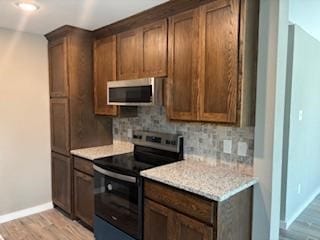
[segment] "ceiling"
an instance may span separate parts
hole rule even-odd
[[[319,15],[320,9],[320,0],[289,0],[289,18],[290,22],[297,24],[314,37],[320,41],[320,13]]]
[[[37,3],[40,7],[39,11],[32,13],[26,13],[15,7],[13,4],[19,0],[0,0],[0,27],[5,28],[38,34],[45,34],[63,25],[71,25],[86,29],[93,30],[117,21],[139,12],[168,1],[169,0],[27,0]],[[320,8],[320,0],[289,0],[289,18],[290,22],[297,24],[320,41],[320,16],[319,12]]]
[[[14,6],[17,0],[0,0],[0,27],[10,29],[38,34],[45,34],[63,25],[70,25],[90,30],[96,29],[127,17],[165,2],[169,0],[38,0],[32,1],[41,7],[38,11],[31,13],[26,13]]]

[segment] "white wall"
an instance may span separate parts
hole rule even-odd
[[[318,0],[289,0],[289,21],[300,26],[308,33],[313,36],[320,41],[320,30],[319,26],[320,20],[320,16],[319,12],[320,6],[320,1]]]
[[[15,32],[0,28],[0,216],[8,213],[46,203],[51,201],[50,145],[49,103],[48,76],[47,42],[43,36]]]
[[[255,135],[254,166],[255,175],[259,178],[259,184],[255,187],[254,196],[253,229],[253,240],[279,240],[281,185],[282,147],[283,132],[284,112],[287,54],[288,18],[288,0],[260,0],[260,6],[259,44],[258,67],[257,98]]]
[[[320,70],[319,66],[320,60],[320,42],[310,35],[297,25],[290,25],[289,48],[287,90],[287,103],[286,119],[287,133],[284,140],[285,148],[284,158],[283,185],[282,214],[281,219],[288,225],[292,223],[304,209],[320,192],[320,146],[319,142],[320,136],[320,114],[318,110],[320,109]],[[303,118],[299,120],[299,112],[303,110]],[[299,184],[302,188],[299,194]]]

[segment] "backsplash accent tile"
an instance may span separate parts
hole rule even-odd
[[[168,121],[166,115],[164,107],[155,106],[151,107],[138,107],[138,117],[134,118],[113,118],[113,138],[117,141],[131,141],[128,137],[128,129],[182,134],[184,138],[184,153],[186,158],[223,162],[233,164],[243,163],[249,165],[253,165],[254,135],[254,128],[252,127],[241,128],[217,125],[216,124],[204,123],[176,122]],[[245,142],[248,146],[247,156],[243,157],[237,155],[238,142]],[[232,140],[232,154],[225,154],[223,151],[223,140]]]

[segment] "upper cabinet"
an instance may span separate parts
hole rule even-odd
[[[155,21],[150,24],[150,19],[145,20],[140,14],[108,26],[103,30],[98,30],[98,39],[95,44],[95,92],[96,114],[119,116],[119,109],[106,105],[106,84],[112,80],[126,80],[150,77],[166,77],[164,96],[167,115],[169,120],[211,122],[244,127],[254,125],[257,58],[258,28],[259,20],[259,1],[253,0],[205,0],[174,3],[180,6],[167,12],[163,11],[150,10],[149,14]],[[167,6],[174,4],[169,1]],[[106,35],[101,34],[104,30]]]
[[[198,8],[172,17],[169,22],[169,63],[167,85],[167,105],[169,118],[179,120],[197,120],[197,107],[198,103],[197,98],[198,79],[199,71],[197,59],[199,58],[199,38],[198,34],[199,24],[198,18],[199,14]]]
[[[163,76],[167,76],[167,19],[161,21],[142,27],[141,31],[142,33],[142,44],[143,42],[142,51],[142,68],[141,77],[146,77]]]
[[[68,88],[68,84],[67,61],[67,50],[68,46],[66,37],[64,37],[50,42],[48,48],[49,53],[50,85],[50,97],[67,97],[69,92]]]
[[[139,29],[134,29],[136,30],[132,30],[122,33],[118,34],[117,39],[117,79],[122,80],[133,79],[138,78],[141,71],[141,57],[142,46],[141,35]]]
[[[112,141],[112,135],[111,120],[106,118],[100,118],[94,114],[93,65],[93,40],[91,32],[69,26],[65,26],[45,35],[48,39],[48,50],[50,66],[49,71],[50,75],[51,115],[51,123],[52,151],[68,156],[70,155],[70,150],[81,148],[110,144]]]
[[[253,124],[253,109],[256,75],[256,52],[247,51],[256,47],[257,40],[258,5],[257,1],[217,0],[207,4],[203,5],[194,10],[171,17],[169,23],[169,76],[167,88],[167,99],[168,117],[172,120],[184,120],[235,124],[243,126]]]
[[[200,107],[199,116],[200,121],[212,121],[230,123],[236,123],[237,99],[238,67],[238,60],[239,6],[239,1],[219,0],[200,7],[200,61],[199,104]]]
[[[147,77],[167,76],[167,19],[132,30],[121,33],[117,35],[117,80],[126,80]]]
[[[94,45],[94,89],[95,97],[94,95],[95,105],[95,113],[99,115],[103,115],[116,116],[118,111],[116,106],[111,106],[107,105],[107,83],[110,81],[116,80],[116,37],[114,36],[95,40]]]

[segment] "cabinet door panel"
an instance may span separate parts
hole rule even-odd
[[[93,190],[94,188],[93,177],[90,176],[82,173],[75,170],[74,173],[74,206],[75,216],[77,217],[85,223],[92,227],[93,226],[94,204],[94,194]]]
[[[143,54],[142,69],[141,77],[147,77],[166,76],[167,74],[167,19],[142,27]]]
[[[54,204],[58,206],[64,210],[68,213],[71,214],[71,159],[62,155],[56,153],[52,153],[52,196]]]
[[[60,98],[58,99],[52,99],[50,100],[51,110],[51,140],[52,150],[59,153],[66,155],[70,155],[69,126],[69,103],[68,99],[64,98]]]
[[[175,223],[175,235],[174,239],[177,240],[213,240],[213,227],[211,227],[207,225],[197,221],[193,219],[178,213],[175,213],[174,221]]]
[[[168,93],[167,98],[168,117],[171,119],[182,120],[197,120],[197,99],[198,77],[198,32],[198,10],[193,10],[170,18],[169,31],[169,75],[167,89]]]
[[[50,97],[64,97],[68,96],[68,83],[67,62],[67,37],[50,42],[49,47],[49,57],[50,91]]]
[[[173,216],[174,212],[167,208],[152,201],[145,199],[144,208],[144,240],[174,240],[173,235],[172,228],[173,224]]]
[[[200,120],[205,121],[210,121],[232,123],[236,123],[237,97],[238,65],[238,38],[239,28],[238,24],[239,20],[239,5],[238,1],[230,0],[219,0],[212,3],[200,7],[200,39],[201,57],[200,94]]]
[[[117,116],[117,106],[107,106],[107,85],[108,81],[116,80],[116,36],[112,36],[104,39],[95,40],[94,45],[94,81],[95,87],[94,85],[95,101],[95,113],[101,115]]]
[[[128,80],[138,78],[141,71],[142,51],[142,44],[141,33],[138,28],[134,30],[128,31],[117,35],[117,79],[122,80]]]

